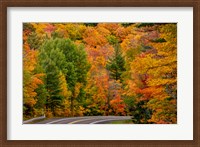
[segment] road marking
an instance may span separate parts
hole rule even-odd
[[[78,117],[78,121],[77,119],[76,121],[77,117],[74,117],[64,118],[56,120],[46,123],[47,124],[51,124],[56,123],[62,121],[68,120],[69,121],[73,121],[68,123],[68,124],[72,124],[83,121],[90,120],[92,121],[93,119],[97,119],[97,120],[98,121],[95,121],[91,123],[88,124],[95,124],[95,123],[107,121],[112,120],[125,120],[123,119],[122,118],[127,118],[127,116],[123,117],[124,116],[119,116],[121,117],[121,119],[113,118],[111,117],[117,117],[115,116],[106,116],[111,118],[107,119],[109,118],[105,118],[105,116],[92,116],[92,119],[91,116],[86,116],[88,117],[83,116],[85,117]],[[98,119],[100,119],[99,121]]]
[[[92,118],[94,119],[90,118],[88,119],[84,119],[73,121],[67,124],[72,124],[83,121],[96,119],[97,118]]]
[[[66,118],[53,121],[46,123],[47,124],[51,124],[62,121],[67,120],[73,119],[72,120],[77,118],[73,117],[75,118],[72,117],[70,118]],[[82,118],[84,117],[79,117]]]
[[[45,124],[50,124],[61,121],[66,120],[66,117],[65,119],[61,119],[53,121],[47,123]]]
[[[120,120],[130,120],[128,119],[105,119],[107,120],[103,120],[95,121],[88,124],[94,124],[102,122],[110,121],[114,120],[112,121],[117,120],[115,121]]]

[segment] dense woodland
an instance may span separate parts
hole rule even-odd
[[[47,117],[62,117],[85,116],[110,115],[119,115],[121,116],[128,115],[132,116],[133,123],[140,124],[166,124],[177,123],[177,24],[147,23],[23,23],[23,114],[24,120],[43,115]]]

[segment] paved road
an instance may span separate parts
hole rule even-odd
[[[36,124],[105,124],[109,123],[113,121],[122,120],[130,120],[131,118],[131,116],[89,116],[87,117],[76,117],[60,118],[54,118],[42,121],[43,122],[39,122]]]

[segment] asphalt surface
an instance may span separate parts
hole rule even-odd
[[[124,120],[131,120],[131,116],[86,116],[82,117],[76,117],[60,118],[53,118],[49,119],[36,123],[37,124],[108,124],[113,121]]]

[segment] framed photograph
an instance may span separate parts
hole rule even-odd
[[[63,146],[67,145],[72,146],[133,146],[148,145],[177,146],[181,145],[192,146],[199,146],[199,141],[198,115],[199,111],[198,73],[199,25],[199,8],[200,2],[180,1],[169,2],[164,0],[160,2],[148,2],[126,1],[122,2],[112,1],[103,2],[99,1],[86,1],[82,3],[78,1],[37,1],[32,2],[9,1],[1,1],[1,61],[1,82],[1,101],[1,131],[2,145],[24,145],[28,146],[41,145],[54,146],[58,145]]]

